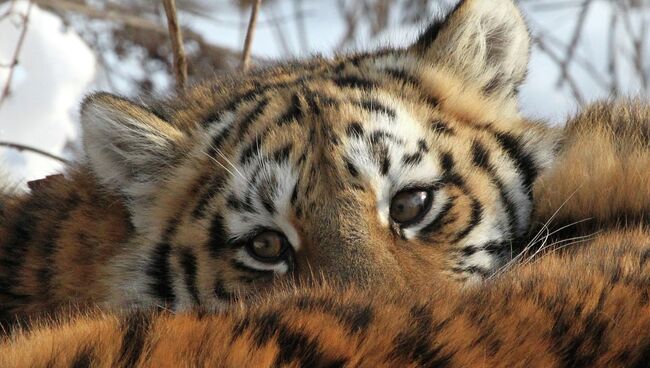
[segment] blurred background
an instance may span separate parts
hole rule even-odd
[[[73,159],[79,155],[78,107],[82,98],[91,91],[104,90],[135,98],[166,95],[174,89],[172,54],[165,14],[161,1],[153,0],[0,0],[0,162],[9,168],[14,182],[23,183],[60,170],[64,164],[60,159]],[[520,106],[526,116],[560,124],[583,104],[598,99],[630,95],[647,97],[650,72],[648,33],[650,0],[519,0],[520,5],[526,16],[534,41],[528,78],[520,93]],[[406,45],[414,40],[427,22],[443,16],[454,4],[455,0],[262,0],[252,45],[253,64],[262,64],[267,60],[304,58],[317,53],[326,55],[353,50],[366,50],[388,45]],[[176,0],[188,62],[189,83],[239,68],[253,0]]]

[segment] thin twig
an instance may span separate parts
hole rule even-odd
[[[616,9],[612,9],[612,12],[610,20],[608,38],[608,46],[609,56],[608,67],[608,71],[611,77],[611,82],[610,93],[611,97],[616,98],[619,94],[619,81],[618,77],[617,54],[616,40],[617,32],[616,32],[618,20],[619,12],[618,6]]]
[[[579,40],[582,33],[589,9],[594,1],[591,0],[587,0],[584,4],[579,14],[578,19],[576,24],[576,28],[574,32],[567,51],[566,56],[560,64],[560,76],[557,84],[558,88],[567,79],[568,75],[568,68],[572,60],[578,45]]]
[[[5,102],[10,93],[11,84],[16,67],[18,63],[18,59],[23,45],[28,28],[29,20],[30,15],[33,4],[34,3],[30,0],[28,4],[27,10],[24,16],[22,16],[23,20],[23,23],[20,35],[11,60],[9,64],[9,70],[5,84],[5,85],[0,96],[0,107]]]
[[[576,101],[580,106],[584,105],[585,101],[581,93],[577,84],[571,77],[568,73],[565,80]],[[546,54],[556,63],[561,63],[561,58],[552,51],[545,43],[544,39],[537,37],[533,38],[540,50]]]
[[[5,147],[13,149],[20,151],[26,151],[38,154],[60,162],[67,165],[71,165],[71,162],[63,158],[47,152],[33,147],[15,143],[5,142],[0,141],[0,147]]]
[[[184,90],[187,79],[187,61],[184,50],[183,44],[182,33],[178,22],[176,6],[175,0],[163,0],[164,9],[166,14],[172,48],[174,63],[174,69],[176,80],[176,86],[178,90]]]
[[[256,26],[257,18],[260,6],[261,6],[261,0],[255,0],[252,6],[250,20],[248,26],[244,44],[244,47],[242,55],[241,69],[244,73],[248,70],[249,66],[252,43]]]

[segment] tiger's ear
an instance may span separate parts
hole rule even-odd
[[[520,12],[512,0],[460,0],[457,6],[445,18],[430,25],[411,48],[420,57],[424,58],[431,64],[442,67],[467,81],[477,82],[483,94],[497,99],[515,97],[518,87],[525,77],[529,57],[530,35]]]
[[[136,205],[148,202],[168,174],[170,169],[182,154],[181,149],[185,134],[144,107],[122,98],[105,93],[99,93],[86,98],[81,108],[81,120],[83,135],[83,145],[92,169],[102,183],[112,189],[122,192],[128,200]]]

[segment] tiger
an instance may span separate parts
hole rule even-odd
[[[427,290],[361,288],[356,285],[323,284],[306,287],[290,286],[250,303],[237,302],[230,308],[216,312],[196,309],[175,312],[168,309],[144,309],[107,312],[99,309],[43,320],[0,341],[0,367],[46,366],[51,367],[477,367],[647,367],[650,361],[650,172],[650,106],[638,102],[594,103],[569,122],[563,130],[563,138],[553,167],[540,175],[533,185],[535,204],[527,245],[542,241],[547,244],[535,248],[504,272],[495,274],[477,285],[462,287],[447,281]]]
[[[158,102],[133,101],[106,93],[94,93],[82,103],[80,115],[85,156],[62,173],[33,183],[30,193],[3,193],[0,217],[0,319],[8,324],[71,307],[163,307],[177,312],[198,307],[216,311],[248,296],[271,293],[285,283],[306,284],[322,279],[363,289],[424,290],[446,283],[462,286],[477,284],[494,274],[518,253],[529,228],[533,206],[532,182],[552,165],[562,133],[542,122],[522,118],[517,107],[517,91],[526,74],[531,39],[519,10],[511,0],[463,0],[445,16],[432,22],[411,45],[368,52],[285,62],[218,77]]]

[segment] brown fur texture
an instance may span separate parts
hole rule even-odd
[[[519,11],[510,0],[465,0],[447,17],[433,23],[412,46],[328,59],[315,58],[209,81],[167,101],[147,107],[103,92],[89,97],[80,109],[86,158],[59,178],[48,180],[27,195],[3,195],[0,217],[0,320],[11,322],[72,305],[96,304],[103,307],[164,306],[177,311],[195,307],[219,309],[241,296],[274,289],[274,285],[324,278],[334,283],[392,289],[424,289],[448,282],[460,284],[486,279],[512,258],[517,244],[528,230],[532,207],[531,182],[551,164],[559,134],[550,127],[520,118],[516,110],[516,88],[523,78],[528,56],[528,34]],[[416,188],[428,192],[430,205],[414,223],[399,224],[388,211],[396,194]],[[288,245],[279,258],[269,262],[251,256],[250,247],[256,235],[268,231],[280,234]]]
[[[44,324],[34,330],[8,337],[0,347],[0,366],[143,366],[251,366],[440,367],[646,367],[650,359],[650,235],[645,222],[650,196],[638,194],[633,188],[647,189],[650,172],[637,169],[649,167],[648,132],[650,125],[650,107],[636,103],[601,103],[588,108],[568,124],[556,167],[539,178],[534,189],[538,199],[535,220],[546,224],[547,250],[520,261],[506,272],[478,285],[460,289],[449,283],[424,292],[343,290],[329,287],[291,289],[259,301],[252,306],[236,305],[224,313],[190,313],[172,314],[160,310],[110,314],[94,313]],[[613,182],[636,183],[615,192],[602,190]],[[589,215],[593,223],[565,227]],[[552,243],[565,241],[562,250]]]

